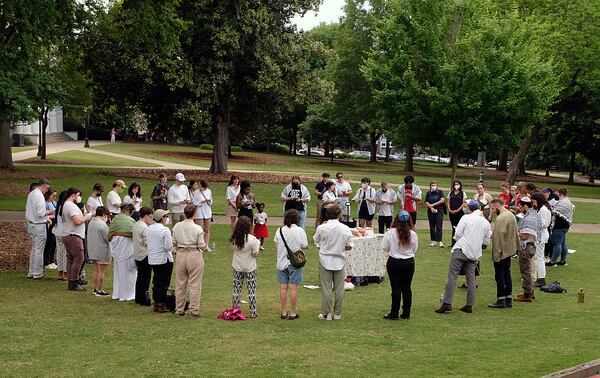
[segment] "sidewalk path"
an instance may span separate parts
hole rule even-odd
[[[0,222],[8,222],[12,223],[17,222],[24,222],[25,216],[25,212],[21,211],[0,211]],[[578,233],[583,233],[600,234],[600,224],[574,224],[569,232]],[[214,219],[214,224],[229,224],[229,217],[215,214]],[[417,223],[417,230],[427,230],[430,229],[426,220],[419,220]],[[269,217],[270,223],[273,225],[278,225],[283,224],[283,217]],[[306,222],[307,228],[314,228],[315,218],[307,218]],[[444,221],[444,230],[450,230],[451,225],[449,221]]]
[[[71,150],[80,151],[86,153],[93,153],[101,155],[138,161],[156,165],[159,167],[135,167],[129,166],[125,167],[80,165],[69,165],[69,167],[108,168],[122,168],[153,169],[162,168],[166,169],[195,170],[206,170],[207,168],[193,165],[176,163],[168,161],[154,159],[93,149],[83,147],[83,141],[71,141],[67,142],[48,144],[47,150],[47,154],[56,153]],[[30,150],[12,154],[14,162],[30,159],[37,156],[37,150]],[[569,198],[574,202],[593,203],[600,204],[600,199],[571,197]],[[246,169],[231,169],[232,171],[254,173],[278,173],[274,171],[252,170]],[[104,145],[110,143],[107,141],[90,141],[90,147]],[[493,190],[488,192],[494,196],[499,195],[498,191]],[[359,181],[351,180],[347,181],[352,184],[359,184]],[[306,172],[289,172],[289,174],[295,173],[306,174],[311,174]],[[400,183],[390,183],[396,189]],[[440,187],[440,189],[447,192],[449,188]],[[315,172],[314,176],[319,176]],[[421,183],[421,187],[426,186]],[[474,192],[468,190],[468,193]],[[29,166],[33,164],[26,164]]]

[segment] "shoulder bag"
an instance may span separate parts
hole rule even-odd
[[[296,268],[301,268],[305,266],[306,262],[306,258],[304,253],[301,249],[296,251],[291,251],[291,250],[287,244],[282,232],[282,231],[283,226],[279,231],[280,231],[280,235],[283,242],[287,251],[288,256],[288,260],[289,258],[291,264]]]

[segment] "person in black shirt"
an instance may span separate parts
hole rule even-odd
[[[439,244],[440,247],[443,247],[442,236],[442,231],[445,208],[445,200],[443,192],[438,189],[437,182],[433,181],[430,184],[430,190],[426,193],[425,206],[426,206],[430,229],[431,246],[435,246]]]
[[[166,174],[162,173],[158,176],[160,181],[154,188],[151,197],[153,205],[154,210],[162,209],[163,210],[167,210],[168,208],[167,194],[169,187],[167,184],[167,178]]]
[[[291,183],[286,186],[281,193],[280,199],[285,202],[284,210],[287,211],[291,209],[296,209],[299,213],[299,220],[297,224],[299,227],[304,228],[306,220],[306,203],[309,202],[311,198],[310,193],[306,187],[300,181],[300,177],[295,174],[292,178]]]
[[[467,197],[463,189],[461,181],[455,180],[453,184],[453,187],[448,195],[447,208],[449,211],[449,218],[452,228],[452,239],[451,246],[454,246],[455,242],[454,237],[456,228],[460,220],[464,214],[464,210],[466,206]]]
[[[315,187],[315,193],[317,196],[317,213],[315,223],[315,228],[321,223],[322,201],[322,195],[326,189],[326,184],[331,181],[330,178],[330,174],[325,171],[322,175],[322,180],[318,182]]]

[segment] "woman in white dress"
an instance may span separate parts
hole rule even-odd
[[[208,186],[208,182],[202,178],[199,182],[190,181],[190,195],[192,202],[196,207],[196,212],[194,222],[202,227],[204,234],[204,241],[209,251],[210,230],[212,218],[212,193]]]
[[[133,204],[123,204],[120,213],[115,216],[111,222],[109,233],[110,248],[114,263],[113,288],[112,299],[123,301],[135,300],[135,285],[137,277],[137,268],[134,257],[132,232],[135,221],[130,217],[134,209]]]
[[[68,281],[67,263],[67,259],[66,248],[62,240],[62,236],[66,236],[63,231],[63,217],[57,215],[56,219],[56,223],[51,232],[56,236],[56,261],[58,273],[58,280]],[[62,191],[58,198],[57,209],[61,207],[65,201],[66,197],[67,191]]]
[[[232,175],[226,190],[227,210],[227,214],[230,218],[230,223],[233,232],[237,220],[238,212],[236,200],[240,192],[240,181],[238,176]]]

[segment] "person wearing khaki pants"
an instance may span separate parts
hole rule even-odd
[[[196,211],[196,206],[192,204],[188,204],[184,209],[186,219],[173,227],[173,244],[177,252],[176,267],[176,315],[183,316],[185,313],[185,308],[186,298],[189,290],[190,302],[189,311],[191,318],[197,318],[200,316],[199,312],[204,268],[203,251],[206,247],[204,240],[204,233],[202,227],[194,223],[194,219]]]

